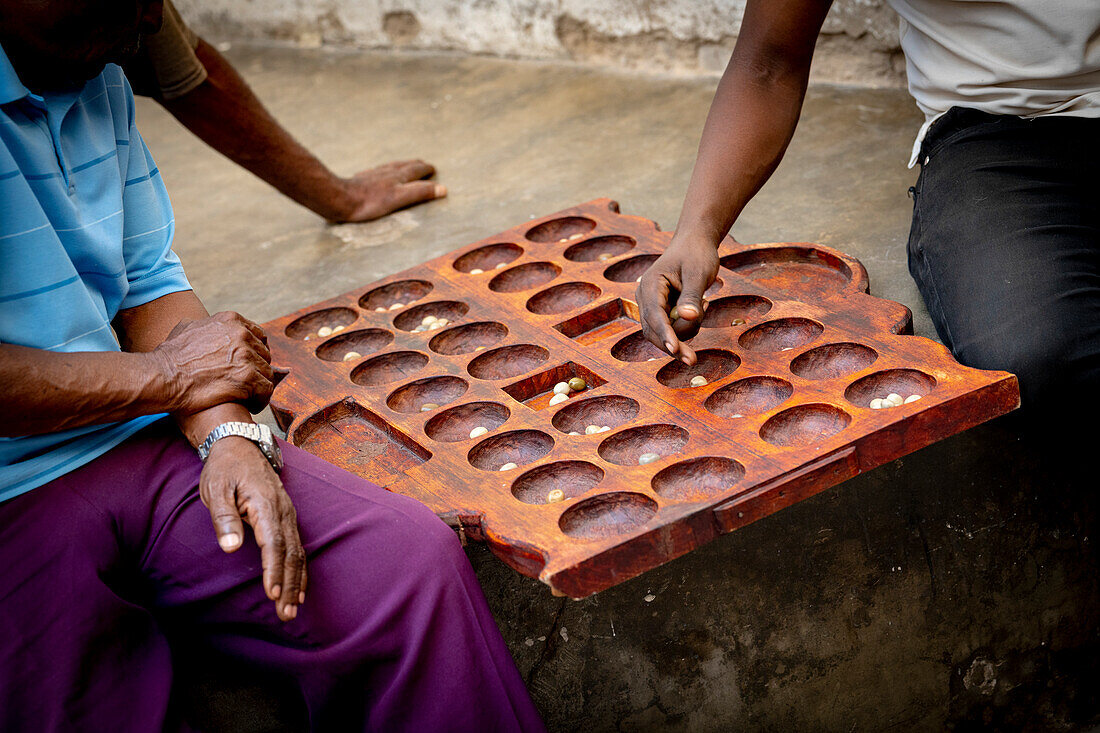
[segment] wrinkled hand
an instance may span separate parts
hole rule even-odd
[[[431,181],[421,180],[436,174],[433,166],[421,160],[393,161],[375,168],[360,172],[343,181],[348,202],[342,209],[326,216],[331,222],[361,222],[378,218],[399,209],[446,196],[446,187]]]
[[[697,334],[704,313],[703,294],[716,278],[719,264],[716,246],[704,240],[674,237],[664,253],[656,260],[642,277],[636,295],[640,310],[643,334],[648,340],[690,366],[696,362],[696,352],[683,341]],[[668,317],[673,305],[677,308],[679,318],[674,323]]]
[[[244,438],[233,436],[221,439],[213,445],[201,474],[199,486],[200,497],[209,510],[220,547],[229,554],[242,546],[244,534],[242,519],[251,527],[261,554],[263,588],[268,598],[275,602],[278,618],[287,622],[297,616],[298,606],[304,602],[307,578],[304,552],[298,530],[296,512],[278,477],[256,445]]]
[[[178,324],[163,343],[151,353],[158,362],[174,397],[169,400],[173,412],[194,413],[210,407],[229,402],[243,403],[254,414],[265,407],[274,387],[271,355],[266,343],[266,336],[261,327],[236,313],[222,312],[210,317]]]

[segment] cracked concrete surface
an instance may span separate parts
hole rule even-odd
[[[1097,720],[1100,598],[1094,537],[1095,491],[1065,482],[1044,465],[1008,419],[935,445],[830,490],[580,603],[552,597],[546,587],[507,568],[479,544],[467,548],[505,639],[552,731],[902,730],[1081,730]],[[714,82],[635,77],[551,64],[437,56],[338,53],[236,46],[228,54],[286,126],[342,173],[390,159],[420,156],[436,164],[451,196],[374,223],[330,227],[205,148],[150,102],[139,102],[138,122],[167,183],[177,213],[177,248],[199,293],[212,309],[234,308],[260,322],[367,283],[538,215],[600,196],[618,198],[624,211],[674,226]],[[783,164],[734,229],[742,241],[819,241],[856,255],[870,271],[872,292],[913,307],[918,334],[934,335],[904,264],[913,172],[904,168],[919,116],[905,93],[817,87],[809,92],[801,127]],[[192,681],[186,696],[207,730],[302,730],[300,711],[275,682],[223,668],[214,679]]]

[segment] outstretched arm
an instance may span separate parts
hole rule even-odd
[[[674,237],[666,250],[643,277],[637,294],[645,337],[690,365],[695,361],[695,352],[679,339],[694,335],[703,312],[702,295],[716,277],[718,268],[717,247],[749,200],[760,189],[778,165],[796,128],[806,88],[816,39],[832,0],[749,0],[737,43],[720,83],[706,121],[697,159]],[[668,313],[675,304],[680,318],[672,324]]]
[[[383,216],[395,210],[447,195],[445,187],[425,179],[435,174],[435,168],[421,160],[397,161],[344,178],[337,176],[286,131],[268,111],[239,74],[217,50],[200,39],[195,52],[207,71],[207,79],[186,94],[159,102],[186,127],[211,147],[273,186],[285,195],[330,221],[365,221]]]

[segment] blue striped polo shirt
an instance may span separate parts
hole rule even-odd
[[[119,310],[141,305],[170,293],[190,289],[178,257],[171,250],[174,221],[167,193],[152,159],[135,126],[133,96],[120,68],[112,64],[78,91],[40,95],[31,93],[20,81],[4,51],[0,50],[0,342],[59,352],[120,351],[120,347],[110,325]],[[0,502],[30,490],[93,460],[161,416],[153,415],[127,421],[38,435],[0,439]]]

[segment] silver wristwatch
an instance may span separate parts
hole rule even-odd
[[[202,461],[205,462],[214,443],[225,437],[232,436],[237,436],[245,438],[255,443],[276,472],[281,470],[283,463],[280,449],[269,427],[249,422],[226,422],[214,428],[198,448],[198,453]]]

